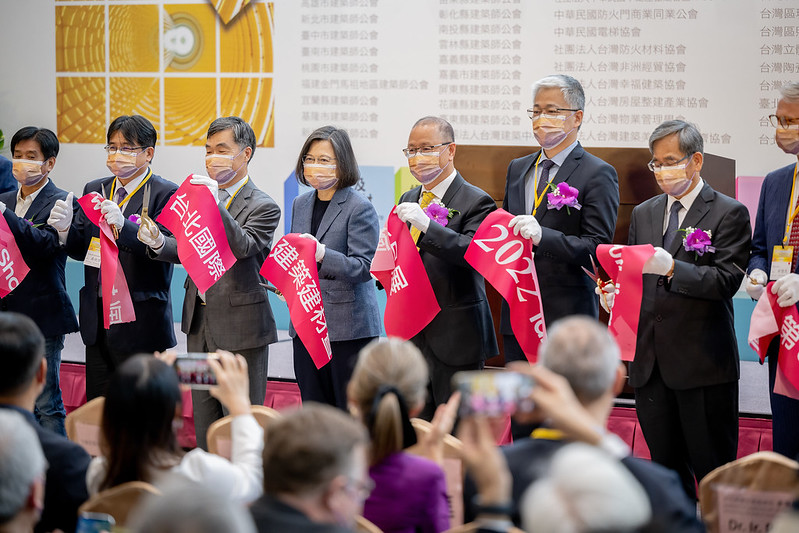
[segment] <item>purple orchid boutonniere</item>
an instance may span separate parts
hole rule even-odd
[[[447,226],[448,222],[454,215],[459,214],[459,210],[449,209],[443,203],[436,199],[434,199],[427,207],[423,209],[426,215],[433,221],[443,226]]]
[[[24,219],[29,225],[35,228],[41,227],[41,226],[45,225],[44,223],[34,224],[34,222],[32,220],[28,219]]]
[[[712,234],[710,230],[705,231],[700,228],[689,227],[679,231],[686,233],[683,240],[683,246],[687,252],[694,252],[696,258],[705,254],[706,253],[712,253],[716,251],[715,247],[712,246]]]
[[[548,204],[548,209],[553,209],[560,210],[564,205],[567,209],[567,213],[570,214],[570,207],[580,211],[582,206],[578,201],[579,190],[570,186],[565,182],[561,182],[555,186],[550,183],[549,186],[553,192],[547,194]]]
[[[134,213],[128,217],[129,220],[135,224],[140,225],[141,223],[141,216],[138,214]]]

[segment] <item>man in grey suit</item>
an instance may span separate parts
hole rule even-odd
[[[212,122],[207,133],[206,164],[210,177],[194,176],[190,182],[207,186],[216,199],[229,243],[237,261],[206,293],[200,293],[192,280],[187,277],[181,329],[187,335],[187,347],[189,352],[211,352],[222,349],[241,354],[247,359],[250,379],[250,400],[253,405],[264,405],[268,362],[268,345],[277,341],[275,322],[259,270],[270,250],[274,231],[280,219],[280,209],[271,197],[258,189],[248,175],[248,164],[255,150],[255,136],[251,127],[239,117],[222,117]],[[205,390],[192,390],[196,438],[198,446],[207,450],[206,433],[209,425],[224,415],[222,405]],[[179,262],[176,239],[159,233],[158,226],[143,218],[138,237],[148,247],[153,258],[174,263]]]
[[[441,310],[438,314],[412,341],[424,354],[430,369],[427,404],[422,416],[431,419],[436,406],[447,401],[451,392],[451,378],[456,371],[481,369],[486,358],[494,357],[498,351],[491,313],[486,296],[484,280],[464,259],[464,255],[478,227],[496,207],[494,200],[482,190],[466,182],[454,167],[455,144],[453,128],[446,120],[436,117],[423,117],[413,127],[404,152],[408,158],[411,172],[421,185],[403,194],[396,211],[399,218],[410,225],[424,265]],[[431,220],[423,209],[434,201],[451,210],[446,226]]]

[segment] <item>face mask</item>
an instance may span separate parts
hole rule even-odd
[[[568,116],[562,115],[551,115],[541,114],[533,123],[534,136],[541,147],[545,149],[553,148],[559,145],[575,128],[565,132],[565,123],[566,119],[574,115],[574,113]]]
[[[662,191],[667,194],[674,197],[678,197],[685,193],[690,187],[695,173],[689,179],[685,171],[687,164],[683,164],[671,167],[664,167],[655,173],[657,182]]]
[[[775,139],[778,146],[787,154],[795,155],[799,153],[799,125],[792,125],[787,129],[777,128],[776,130]]]
[[[327,190],[335,186],[338,181],[336,174],[336,165],[312,164],[304,164],[303,167],[305,179],[312,187],[319,191]]]
[[[227,183],[233,178],[244,163],[244,162],[238,167],[234,169],[233,166],[234,159],[244,151],[242,149],[238,154],[234,155],[211,154],[206,156],[206,168],[210,177],[216,181],[220,185]]]
[[[42,172],[44,161],[36,161],[24,159],[12,159],[13,167],[12,172],[16,180],[23,186],[32,186],[38,184],[41,180],[45,178],[46,174]]]
[[[107,167],[114,175],[122,179],[125,179],[130,177],[137,173],[148,162],[138,166],[136,164],[138,154],[125,154],[118,152],[107,156]]]
[[[443,171],[439,164],[441,152],[424,153],[418,152],[409,159],[409,165],[412,175],[423,185],[430,183],[439,177]]]

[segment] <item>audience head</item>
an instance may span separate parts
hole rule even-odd
[[[218,182],[220,188],[225,188],[238,182],[248,174],[248,165],[254,156],[256,145],[255,133],[247,122],[236,116],[218,118],[211,123],[207,132],[206,151],[206,168],[211,178]]]
[[[442,117],[426,116],[416,121],[411,130],[406,147],[403,151],[408,159],[410,171],[417,181],[430,190],[451,175],[454,170],[454,158],[456,150],[453,126]]]
[[[130,180],[145,172],[147,165],[153,160],[157,135],[156,130],[150,121],[140,115],[122,115],[113,120],[108,129],[107,136],[107,166],[113,174],[123,180]]]
[[[5,528],[21,531],[32,531],[40,516],[44,500],[44,482],[47,465],[37,434],[31,425],[18,413],[9,409],[0,409],[0,529]],[[18,527],[8,527],[12,523],[19,523]]]
[[[424,405],[428,378],[427,364],[418,348],[410,342],[394,338],[374,341],[361,351],[347,389],[349,404],[357,416],[364,422],[371,435],[371,464],[377,464],[390,454],[398,452],[415,443],[415,433],[409,419],[420,412]]]
[[[785,84],[780,88],[781,97],[778,103],[775,114],[770,116],[771,123],[776,128],[775,137],[776,142],[783,151],[788,154],[795,155],[799,154],[799,119],[799,82],[795,82]]]
[[[647,494],[632,474],[617,460],[597,448],[579,443],[574,443],[566,446],[556,453],[552,460],[547,475],[534,482],[527,490],[522,498],[521,507],[522,522],[527,531],[557,531],[565,533],[612,532],[633,532],[646,527],[651,519],[651,508]]]
[[[299,183],[310,186],[318,190],[341,189],[355,185],[360,179],[359,169],[351,143],[350,138],[346,130],[329,125],[317,129],[309,135],[302,147],[295,168],[295,176]]]
[[[270,425],[263,453],[265,493],[303,511],[312,521],[350,525],[362,510],[363,503],[371,490],[371,481],[368,477],[367,458],[368,437],[361,423],[334,407],[311,403],[304,403],[302,408],[288,413]]]
[[[3,370],[0,374],[0,403],[10,403],[32,411],[35,400],[43,388],[46,375],[46,362],[44,358],[44,338],[36,324],[27,316],[12,312],[1,312],[0,317],[0,354],[2,354]]]
[[[175,474],[166,482],[158,486],[162,494],[148,497],[136,511],[128,530],[132,533],[255,533],[256,529],[249,514],[246,509],[223,498],[199,484],[192,482]]]
[[[149,481],[152,468],[169,468],[178,462],[180,453],[173,427],[174,421],[180,413],[181,395],[176,374],[173,368],[150,355],[137,355],[128,359],[119,367],[110,380],[106,394],[102,420],[101,449],[108,463],[106,478],[99,488],[105,489],[130,481]]]
[[[539,354],[539,362],[550,370],[565,377],[579,400],[585,406],[603,398],[614,397],[623,384],[624,374],[623,367],[620,363],[620,352],[618,346],[606,327],[590,317],[574,316],[557,321],[549,330],[546,341],[542,344]]]
[[[53,168],[59,151],[59,142],[57,136],[49,129],[28,126],[21,129],[14,134],[10,144],[13,160],[13,174],[16,180],[23,186],[34,187],[45,179]]]

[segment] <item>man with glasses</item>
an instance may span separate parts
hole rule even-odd
[[[428,363],[430,371],[427,403],[421,417],[431,420],[436,406],[448,401],[451,393],[451,377],[457,371],[482,369],[485,360],[498,353],[492,318],[485,291],[484,280],[464,259],[464,255],[477,229],[488,214],[497,209],[494,200],[482,190],[466,182],[454,166],[455,145],[453,128],[446,120],[436,117],[424,117],[415,123],[409,136],[407,147],[403,151],[408,159],[410,170],[420,185],[402,195],[396,211],[399,218],[409,225],[441,310],[431,322],[411,340],[420,349]],[[423,209],[435,202],[450,210],[446,226],[432,220]]]
[[[594,294],[595,283],[585,274],[581,267],[591,268],[591,259],[598,244],[611,242],[614,234],[619,202],[618,177],[613,167],[584,150],[577,138],[583,119],[585,98],[582,86],[576,79],[565,75],[551,75],[537,81],[533,86],[533,107],[528,110],[535,138],[542,148],[533,154],[512,161],[508,167],[503,208],[516,216],[509,225],[516,234],[532,240],[545,320],[548,325],[565,316],[583,314],[598,317],[598,308]],[[506,361],[527,360],[511,328],[508,304],[503,300],[500,329],[503,336]],[[556,209],[548,204],[547,193],[553,193],[557,185],[563,182],[577,190],[578,207]]]
[[[656,252],[643,266],[643,294],[635,357],[630,366],[629,384],[635,388],[637,415],[653,460],[678,472],[687,495],[696,497],[695,485],[710,471],[736,458],[738,435],[738,394],[739,360],[734,326],[732,298],[740,286],[744,274],[739,269],[747,260],[752,236],[748,212],[743,204],[716,191],[703,181],[700,174],[703,164],[703,138],[693,124],[678,119],[661,123],[650,136],[649,147],[653,157],[649,165],[663,193],[640,204],[632,212],[628,245],[653,244]],[[707,246],[692,246],[687,235],[702,231],[711,241]]]
[[[86,349],[86,383],[88,400],[103,395],[109,378],[119,364],[135,353],[163,351],[176,345],[170,291],[173,268],[171,264],[151,260],[147,255],[147,247],[137,239],[138,225],[137,220],[142,211],[145,189],[149,188],[149,216],[155,220],[178,186],[153,173],[150,164],[154,156],[157,134],[152,124],[141,115],[119,116],[110,124],[107,135],[107,166],[113,176],[90,181],[84,188],[83,195],[97,191],[106,198],[100,205],[101,214],[118,235],[119,258],[128,286],[136,317],[135,322],[112,324],[108,330],[104,329],[101,295],[100,262],[99,228],[79,209],[73,214],[72,206],[60,200],[53,206],[48,223],[56,229],[70,256],[85,263],[85,284],[80,293],[80,330]]]
[[[777,280],[771,291],[778,296],[778,304],[783,307],[795,306],[799,300],[799,275],[797,271],[797,255],[799,251],[799,232],[797,171],[799,164],[796,160],[790,164],[769,173],[762,184],[748,269],[749,275],[746,280],[746,291],[753,299],[759,299],[768,280]],[[799,455],[799,401],[773,392],[775,382],[780,341],[776,338],[769,347],[767,354],[769,369],[769,386],[772,415],[773,450],[794,459]],[[775,139],[778,146],[794,160],[799,154],[799,82],[783,85],[775,114],[770,116],[771,125],[775,127]]]

